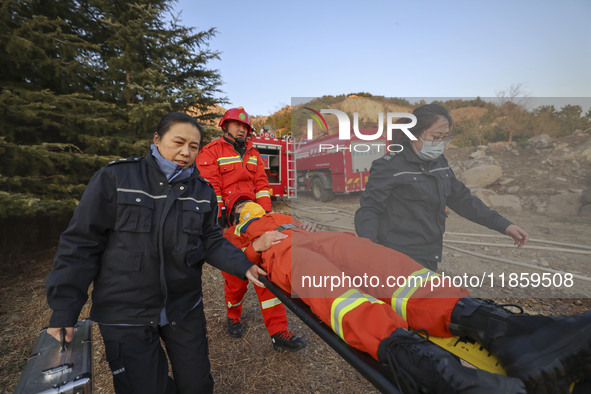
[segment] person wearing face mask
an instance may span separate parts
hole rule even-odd
[[[445,148],[453,138],[453,121],[447,109],[437,104],[427,104],[417,108],[413,111],[418,123],[408,130],[416,137],[416,141],[411,140],[399,130],[393,134],[391,143],[400,143],[403,147],[401,152],[391,153],[373,162],[366,188],[361,197],[360,206],[355,215],[355,228],[358,235],[401,252],[409,256],[431,270],[436,270],[442,255],[443,234],[445,230],[446,206],[465,218],[511,237],[518,247],[525,245],[529,238],[528,234],[495,211],[489,208],[460,181],[456,177],[443,154]]]
[[[53,312],[46,332],[58,340],[63,329],[68,342],[72,340],[76,321],[86,300],[89,286],[93,284],[90,318],[98,323],[105,345],[105,354],[113,374],[114,389],[118,393],[211,393],[214,383],[211,375],[201,282],[202,267],[205,261],[218,268],[261,285],[257,278],[263,271],[247,260],[242,252],[225,239],[217,222],[217,204],[214,190],[195,168],[195,158],[200,147],[202,129],[195,119],[185,113],[173,112],[163,117],[154,133],[153,142],[146,156],[119,160],[110,163],[96,173],[90,181],[75,211],[68,227],[61,236],[54,260],[54,268],[46,279],[47,301]],[[174,380],[169,377],[168,354],[171,363]],[[161,339],[166,347],[166,354],[161,345]]]

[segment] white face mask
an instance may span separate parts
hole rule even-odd
[[[415,151],[418,157],[423,160],[428,161],[433,160],[437,158],[443,154],[445,148],[449,141],[444,143],[432,141],[422,141],[422,147],[420,152]]]

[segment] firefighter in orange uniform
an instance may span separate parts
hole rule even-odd
[[[214,187],[219,207],[218,219],[222,227],[228,227],[226,209],[241,195],[246,195],[255,200],[269,213],[272,208],[268,183],[263,162],[259,152],[247,138],[252,130],[250,118],[243,107],[229,109],[221,119],[219,125],[224,132],[224,136],[211,142],[201,149],[196,159],[201,176],[207,179]],[[266,327],[276,350],[284,349],[294,351],[304,348],[307,344],[304,340],[292,334],[287,328],[287,321],[285,307],[268,289],[255,287]],[[228,323],[227,331],[230,336],[237,338],[242,337],[242,302],[247,291],[248,282],[232,275],[222,273],[225,281],[224,289],[227,308]]]
[[[471,297],[467,289],[444,281],[438,282],[440,275],[425,268],[408,256],[350,233],[330,232],[306,232],[306,226],[284,214],[265,214],[264,209],[254,202],[245,200],[235,204],[230,216],[238,222],[223,235],[244,251],[249,260],[261,266],[267,273],[269,279],[284,290],[301,298],[321,320],[331,327],[341,339],[391,367],[402,392],[465,393],[524,393],[529,392],[568,393],[570,382],[591,379],[591,369],[585,360],[591,359],[591,311],[575,316],[553,317],[512,313],[491,301]],[[466,336],[480,343],[498,358],[508,376],[465,367],[449,353],[409,329],[414,328],[427,334],[445,337],[456,335]],[[324,278],[324,282],[314,280],[306,281],[309,277]],[[346,277],[366,280],[346,282]],[[325,278],[341,278],[338,284]],[[425,284],[437,281],[434,287]]]
[[[225,222],[226,208],[230,199],[237,193],[252,193],[259,204],[268,212],[272,211],[272,206],[269,191],[270,187],[262,159],[259,152],[247,138],[251,134],[252,128],[249,114],[241,107],[230,109],[225,113],[219,123],[224,133],[222,137],[214,140],[202,148],[197,156],[196,161],[201,176],[207,179],[213,186],[216,193],[219,210],[218,216],[222,227],[228,227]]]

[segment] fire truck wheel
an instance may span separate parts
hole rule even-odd
[[[334,197],[334,193],[329,189],[325,188],[324,184],[320,178],[316,178],[311,181],[310,185],[314,198],[317,200],[324,202],[332,200]]]

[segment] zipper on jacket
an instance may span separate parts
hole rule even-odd
[[[172,190],[172,186],[168,183],[166,190],[166,196],[167,196],[164,208],[160,218],[160,222],[158,228],[158,242],[160,262],[159,266],[160,276],[161,291],[163,292],[164,298],[163,308],[164,308],[166,313],[167,297],[167,288],[165,275],[164,268],[164,249],[163,236],[164,224],[166,217],[168,213],[172,207],[172,203],[168,209],[166,209],[168,204],[170,194]],[[160,318],[160,311],[159,316]]]

